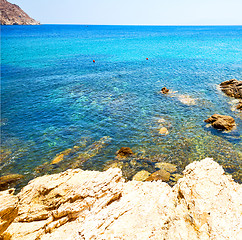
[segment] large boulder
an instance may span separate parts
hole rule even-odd
[[[239,81],[235,79],[230,79],[232,80],[228,80],[221,83],[220,86],[221,90],[227,95],[231,97],[242,99],[242,81]]]
[[[1,240],[1,235],[8,227],[18,215],[18,199],[17,197],[13,195],[14,191],[14,189],[8,189],[10,190],[2,191],[0,193],[0,238]]]
[[[232,116],[228,116],[217,114],[215,114],[208,118],[209,119],[203,120],[207,123],[211,123],[212,126],[217,129],[222,130],[231,130],[236,125],[235,122],[234,118],[230,117]]]

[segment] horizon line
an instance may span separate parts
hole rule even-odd
[[[163,25],[155,24],[97,24],[79,23],[40,23],[40,25],[76,25],[93,26],[242,26],[242,24],[176,24],[161,24]]]

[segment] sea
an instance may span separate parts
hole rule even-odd
[[[125,178],[130,181],[137,172],[144,170],[152,172],[157,170],[156,163],[163,162],[176,165],[177,170],[174,174],[180,174],[189,163],[210,157],[223,166],[226,174],[231,174],[235,182],[242,182],[242,113],[235,109],[237,100],[227,96],[218,88],[221,82],[232,79],[242,80],[242,26],[106,26],[84,25],[42,25],[38,26],[1,26],[1,145],[0,176],[15,174],[24,175],[19,182],[8,185],[20,188],[33,178],[46,174],[56,173],[72,168],[103,171],[110,166],[121,166]],[[236,123],[236,128],[229,132],[214,129],[203,121],[215,113],[232,116]],[[132,148],[133,155],[124,159],[117,158],[117,151],[122,147]],[[169,94],[163,94],[159,91],[166,86],[169,90]]]

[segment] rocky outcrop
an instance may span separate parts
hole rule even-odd
[[[233,97],[237,99],[242,99],[242,81],[239,81],[235,79],[230,79],[232,80],[228,80],[221,83],[220,86],[221,90],[227,95],[231,97]],[[242,111],[242,102],[240,101],[236,108],[237,109],[241,111]]]
[[[225,175],[222,167],[211,159],[206,159],[199,162],[193,162],[185,168],[184,175],[173,188],[161,181],[147,182],[134,181],[124,182],[120,169],[112,168],[105,172],[85,171],[79,169],[71,170],[58,174],[40,177],[33,180],[16,195],[19,199],[19,212],[17,217],[4,233],[2,237],[9,237],[13,240],[22,239],[54,239],[157,239],[184,240],[191,239],[195,240],[202,239],[240,239],[241,230],[240,226],[242,210],[242,186],[234,182],[230,176]]]
[[[232,80],[228,80],[221,83],[220,86],[221,90],[227,95],[231,97],[242,99],[242,81],[239,81],[235,79],[230,79]]]
[[[208,118],[209,119],[203,120],[207,123],[211,123],[212,126],[217,129],[224,130],[231,130],[236,124],[235,125],[235,120],[230,116],[221,115],[217,114],[215,114]]]
[[[10,190],[2,191],[0,193],[0,237],[1,239],[1,234],[4,232],[17,216],[18,212],[18,199],[17,197],[13,195],[14,191],[14,189],[8,189]]]
[[[12,4],[5,0],[0,0],[1,21],[1,25],[39,25],[40,23],[31,18],[18,6],[14,4]]]

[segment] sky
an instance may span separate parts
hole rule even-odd
[[[43,24],[86,24],[109,25],[242,25],[242,0],[38,0],[9,0],[9,2],[17,4],[31,17],[39,21]]]

